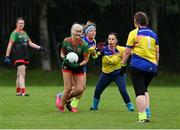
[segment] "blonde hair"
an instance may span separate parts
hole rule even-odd
[[[75,34],[74,33],[74,30],[77,29],[83,31],[83,26],[78,23],[74,23],[71,28],[71,35]]]

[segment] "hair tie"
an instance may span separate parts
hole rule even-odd
[[[86,35],[90,30],[97,28],[93,25],[88,26],[85,30]]]

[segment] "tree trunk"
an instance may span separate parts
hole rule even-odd
[[[150,0],[151,5],[150,3],[149,6],[150,4],[151,19],[153,19],[151,21],[152,23],[152,27],[155,32],[158,33],[158,4],[155,3],[155,0]]]
[[[39,5],[40,9],[40,42],[42,45],[43,46],[47,49],[47,54],[45,55],[41,55],[41,62],[43,70],[50,71],[51,69],[50,54],[49,40],[48,25],[47,21],[48,17],[47,10],[48,1],[47,0],[43,0]]]

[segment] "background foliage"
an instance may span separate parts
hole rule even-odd
[[[60,64],[58,56],[57,46],[58,42],[62,42],[64,38],[70,35],[70,31],[71,25],[75,22],[83,23],[85,24],[87,20],[92,20],[96,22],[97,26],[97,42],[101,41],[105,41],[108,33],[111,32],[117,32],[119,35],[119,43],[124,46],[126,42],[128,34],[133,28],[133,16],[135,12],[139,11],[143,11],[147,13],[149,17],[150,21],[150,27],[154,29],[158,33],[160,46],[160,70],[165,70],[171,72],[180,72],[180,52],[180,38],[179,40],[180,32],[180,26],[177,25],[180,23],[180,0],[120,0],[89,0],[88,2],[84,0],[16,0],[17,1],[9,0],[0,0],[0,17],[1,21],[0,28],[0,59],[1,61],[0,66],[3,67],[2,63],[4,56],[10,33],[15,29],[15,19],[20,16],[24,17],[26,21],[26,25],[25,29],[35,43],[43,45],[49,49],[49,53],[50,57],[47,57],[50,63],[50,70],[59,68]],[[35,68],[39,68],[42,66],[43,69],[46,70],[43,65],[44,56],[42,56],[34,50],[32,50],[31,57],[31,62],[30,67]],[[45,37],[42,36],[44,31],[47,32]],[[47,28],[44,30],[41,28],[43,27]],[[47,25],[43,24],[47,22]]]

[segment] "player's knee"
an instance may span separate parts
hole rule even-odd
[[[64,86],[65,86],[69,88],[73,88],[73,84],[70,82],[64,82]]]
[[[85,90],[84,87],[80,87],[75,90],[80,94],[82,94],[84,91]]]
[[[25,78],[25,73],[19,73],[19,78]]]
[[[69,94],[71,92],[71,88],[65,88],[64,91],[65,94]]]
[[[135,91],[136,97],[141,95],[145,95],[145,92],[141,90],[137,90]]]

